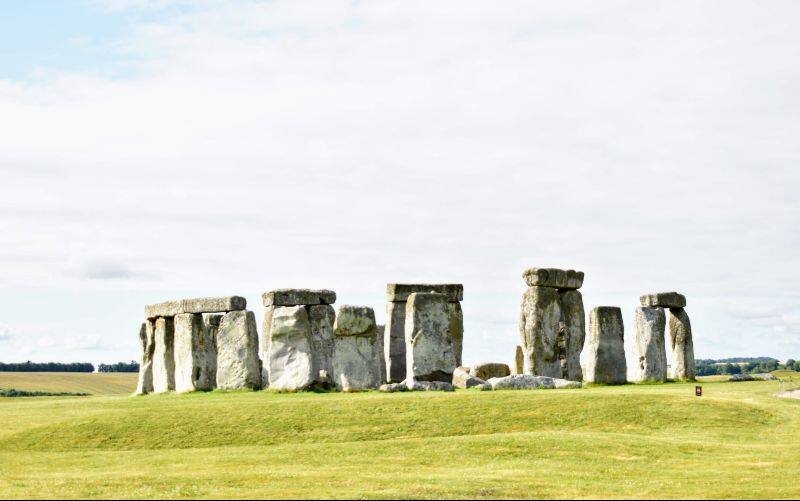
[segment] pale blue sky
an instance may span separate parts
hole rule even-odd
[[[231,294],[245,295],[258,315],[262,291],[283,287],[327,287],[338,291],[339,304],[368,303],[382,319],[385,283],[397,281],[464,282],[465,361],[510,360],[518,341],[517,322],[525,267],[572,267],[586,271],[585,306],[621,305],[631,354],[634,308],[641,293],[674,289],[687,294],[698,358],[757,355],[800,358],[800,198],[800,93],[800,3],[789,1],[609,1],[605,2],[349,1],[88,0],[4,2],[0,11],[0,350],[0,360],[86,360],[98,363],[138,358],[137,334],[144,304],[173,298]]]

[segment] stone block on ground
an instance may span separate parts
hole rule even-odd
[[[467,388],[478,387],[487,384],[485,380],[472,376],[467,368],[463,367],[457,367],[453,374],[452,385],[458,388]]]
[[[141,395],[153,392],[153,360],[155,349],[155,331],[154,321],[149,320],[141,324],[139,334],[140,344],[142,348],[142,357],[138,376],[137,387],[135,393]]]
[[[202,315],[197,313],[184,313],[174,317],[175,382],[175,391],[180,393],[195,391],[209,391],[215,388],[216,382],[216,357],[208,331],[205,326]]]
[[[588,382],[602,384],[622,384],[627,382],[627,368],[624,349],[624,328],[621,310],[617,307],[596,307],[591,310],[590,317],[590,335],[586,368],[583,379]]]
[[[450,325],[450,313],[446,296],[438,293],[414,293],[409,296],[406,308],[405,330],[407,383],[412,384],[416,381],[438,381],[450,383],[456,364]]]
[[[484,381],[487,381],[492,378],[502,378],[511,375],[511,370],[507,364],[499,363],[479,363],[471,368],[470,373],[473,376]]]
[[[443,391],[450,392],[454,391],[454,387],[451,383],[440,381],[415,381],[411,384],[407,383],[408,391]]]
[[[263,293],[262,300],[264,306],[292,306],[305,305],[334,304],[336,300],[336,292],[324,289],[279,289]]]
[[[379,391],[384,392],[392,393],[393,392],[404,392],[409,390],[404,380],[403,382],[394,383],[390,383],[384,384],[379,387]]]
[[[492,388],[492,390],[519,389],[550,389],[555,388],[554,378],[524,374],[519,375],[514,375],[498,378],[490,378],[487,382]]]
[[[391,283],[387,285],[387,301],[392,302],[406,302],[411,294],[421,292],[427,293],[432,292],[443,294],[446,298],[446,302],[459,302],[463,300],[463,284],[403,284]]]
[[[334,328],[335,340],[333,363],[334,385],[340,391],[361,391],[379,388],[381,382],[379,355],[375,348],[377,333],[374,310],[370,307],[345,305],[340,307],[336,319]]]
[[[558,357],[558,336],[560,328],[561,313],[559,295],[556,289],[548,287],[530,286],[524,294],[521,307],[520,330],[524,359],[524,374],[552,377],[560,377],[562,373],[561,363]]]
[[[276,306],[269,311],[269,350],[266,362],[269,385],[270,389],[278,391],[301,391],[310,388],[314,383],[318,375],[315,371],[311,337],[310,323],[307,310],[304,306]]]
[[[154,342],[154,352],[152,369],[153,373],[153,393],[164,393],[175,389],[175,367],[174,344],[174,322],[173,318],[166,318],[163,317],[155,319]]]
[[[636,380],[640,382],[650,381],[657,382],[667,381],[667,360],[665,342],[666,317],[663,309],[656,307],[638,307],[635,312],[635,332],[636,336],[635,343],[637,366]]]
[[[656,293],[641,295],[640,300],[641,306],[652,307],[679,308],[684,308],[686,305],[686,300],[685,296],[676,292],[664,292],[660,293]]]
[[[217,388],[224,390],[230,390],[249,389],[256,390],[261,388],[261,366],[258,354],[258,335],[255,316],[252,311],[234,311],[226,314],[222,317],[216,330],[216,351],[217,355],[216,384]]]

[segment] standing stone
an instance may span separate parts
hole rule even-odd
[[[176,392],[208,391],[213,389],[215,384],[215,367],[211,366],[212,357],[211,352],[213,347],[201,313],[185,313],[175,316],[174,346],[175,352],[175,388]]]
[[[275,306],[266,306],[262,326],[260,345],[260,358],[262,362],[262,370],[261,374],[262,388],[269,388],[269,356],[272,320]]]
[[[175,389],[175,369],[174,346],[174,322],[173,318],[158,317],[155,321],[154,341],[155,347],[154,352],[152,369],[153,373],[153,389],[154,393],[164,393]]]
[[[335,386],[338,390],[348,392],[376,389],[381,385],[380,364],[380,354],[376,349],[377,328],[373,309],[365,306],[345,306],[340,307],[336,317],[334,330],[336,339],[335,343],[333,361],[333,377]]]
[[[640,382],[651,381],[667,381],[667,359],[665,345],[665,335],[666,317],[663,309],[659,307],[637,307],[635,315],[635,326],[636,338],[635,342],[637,362],[637,371],[636,380]]]
[[[141,361],[136,393],[141,395],[153,392],[153,360],[155,348],[154,339],[154,321],[148,320],[141,325],[139,336],[142,349],[142,361]]]
[[[216,335],[217,354],[216,385],[219,389],[227,390],[250,389],[255,390],[261,388],[261,368],[258,353],[258,336],[254,312],[249,311],[234,311],[222,316]]]
[[[463,342],[464,331],[463,322],[463,312],[459,302],[448,302],[448,306],[450,313],[451,336],[453,340],[453,347],[457,366],[461,366],[462,362]]]
[[[308,310],[311,331],[312,351],[314,357],[315,377],[317,382],[323,387],[332,387],[334,370],[333,366],[334,344],[335,346],[334,331],[334,326],[336,315],[334,308],[328,304],[315,305],[307,306]]]
[[[384,357],[386,368],[387,382],[394,383],[402,382],[406,377],[406,349],[405,334],[406,302],[387,302],[386,322],[384,338]]]
[[[524,374],[558,378],[562,375],[561,364],[558,358],[558,350],[557,345],[561,312],[559,304],[559,295],[557,289],[538,286],[530,286],[524,294],[521,308],[520,331],[524,356]]]
[[[585,340],[585,311],[581,293],[577,290],[564,290],[559,292],[559,300],[562,318],[565,349],[563,370],[562,377],[571,381],[582,381],[583,377],[580,360]]]
[[[298,391],[307,389],[312,386],[317,378],[318,371],[315,371],[310,330],[310,324],[306,307],[301,306],[276,306],[270,311],[269,340],[269,350],[267,359],[269,384],[270,389],[281,391]]]
[[[524,357],[523,348],[517,344],[515,352],[515,360],[514,375],[520,375],[524,373]]]
[[[621,309],[617,307],[596,307],[591,310],[590,317],[590,329],[589,352],[586,367],[585,380],[592,383],[611,384],[622,384],[627,382],[627,369],[624,348],[624,329]]]
[[[438,381],[451,383],[456,364],[450,321],[450,313],[446,295],[438,293],[413,293],[409,296],[406,308],[405,340],[406,344],[406,384],[410,387],[417,381]]]
[[[377,325],[376,333],[377,333],[375,345],[375,348],[380,367],[380,377],[381,385],[387,381],[386,366],[384,354],[384,345],[385,325]]]
[[[695,381],[695,364],[691,326],[689,318],[687,314],[683,308],[670,308],[670,319],[669,324],[670,336],[673,354],[673,362],[674,366],[673,373],[675,379]]]

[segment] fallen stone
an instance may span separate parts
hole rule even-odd
[[[149,320],[141,324],[139,335],[142,352],[142,359],[139,372],[137,386],[135,393],[141,395],[147,394],[153,392],[153,360],[155,348],[155,335],[154,331],[155,327],[153,321]]]
[[[334,304],[336,300],[336,294],[334,291],[322,289],[277,289],[279,290],[269,291],[262,294],[263,306],[290,306],[305,305]]]
[[[379,387],[379,391],[384,392],[403,392],[408,391],[408,387],[404,381],[402,382],[394,383],[390,383],[384,384]]]
[[[776,376],[770,373],[754,373],[756,374],[751,374],[753,378],[757,380],[768,381],[777,381],[778,379]]]
[[[415,381],[411,384],[407,383],[408,391],[445,391],[450,392],[454,391],[454,387],[451,383],[440,381]]]
[[[492,378],[502,378],[511,375],[510,367],[506,364],[500,363],[481,363],[472,367],[469,374],[481,380],[486,381]]]
[[[627,382],[627,368],[624,349],[624,329],[621,310],[617,307],[596,307],[591,310],[590,317],[590,334],[588,354],[584,379],[588,382],[602,384],[622,384]]]
[[[380,385],[380,366],[378,354],[375,349],[377,333],[374,310],[370,307],[345,305],[340,307],[336,319],[334,328],[335,342],[333,365],[334,385],[340,391],[350,392],[377,389]]]
[[[224,297],[214,297],[187,299],[175,301],[171,301],[145,306],[145,317],[149,319],[159,317],[173,317],[180,314],[191,313],[213,313],[233,311],[246,309],[246,299],[239,296],[228,296]]]
[[[748,374],[735,374],[730,376],[731,377],[727,380],[730,382],[737,382],[754,381],[755,379],[752,375]]]
[[[695,361],[693,347],[693,341],[690,321],[686,311],[682,308],[670,308],[669,330],[673,356],[673,377],[677,379],[691,381],[695,381]]]
[[[551,389],[555,388],[555,382],[554,378],[524,374],[519,375],[513,375],[497,378],[490,378],[487,382],[493,390],[520,389]]]
[[[524,359],[523,374],[553,377],[558,377],[562,375],[562,369],[558,354],[557,344],[561,314],[558,290],[548,287],[530,286],[524,295],[521,307],[520,330]]]
[[[486,384],[485,380],[472,376],[466,368],[462,367],[457,367],[453,374],[452,385],[458,388],[468,388],[477,387]]]
[[[640,298],[640,302],[642,306],[655,307],[678,308],[684,308],[686,305],[686,300],[685,296],[676,292],[664,292],[662,293],[657,293],[642,295]]]
[[[515,352],[515,365],[514,374],[524,374],[524,355],[523,350],[521,346],[517,345]]]
[[[314,365],[317,376],[316,381],[323,388],[333,387],[333,380],[334,368],[333,364],[335,343],[334,334],[334,326],[336,314],[332,305],[323,304],[307,306],[311,332],[312,351],[314,358]]]
[[[637,363],[637,371],[636,380],[640,382],[663,382],[667,380],[667,360],[665,344],[665,337],[666,317],[663,309],[656,307],[637,307],[635,314],[635,330],[636,334],[635,345],[635,352]]]
[[[554,379],[554,385],[555,389],[569,389],[582,388],[582,382],[563,379]]]
[[[464,329],[463,324],[463,314],[461,306],[459,302],[449,302],[448,306],[450,314],[450,321],[451,335],[453,342],[453,348],[456,359],[456,364],[460,366],[462,362],[463,342]]]
[[[216,334],[217,357],[216,384],[217,388],[224,390],[232,390],[249,389],[256,390],[261,388],[261,366],[258,354],[258,334],[254,312],[248,311],[234,311],[226,314],[221,318]]]
[[[175,382],[175,391],[180,393],[196,391],[208,391],[214,389],[216,381],[216,363],[215,356],[208,331],[205,327],[202,315],[197,313],[184,313],[174,317]]]
[[[463,300],[463,284],[401,284],[391,283],[387,285],[387,301],[392,302],[406,302],[411,294],[422,292],[426,293],[431,292],[442,294],[446,297],[446,302],[459,302]]]
[[[578,289],[582,286],[584,278],[584,273],[579,271],[550,268],[531,268],[523,271],[523,276],[528,286],[535,287],[550,287],[560,289]]]
[[[406,379],[406,353],[405,334],[406,302],[389,302],[387,305],[383,352],[386,369],[386,382],[400,382]]]
[[[269,353],[267,362],[268,368],[269,388],[278,391],[301,391],[310,388],[314,383],[318,373],[315,373],[309,320],[307,310],[304,306],[276,306],[271,312]]]
[[[450,323],[450,313],[445,295],[437,293],[414,293],[409,296],[406,308],[405,330],[407,383],[411,384],[416,381],[439,381],[449,383],[456,367],[456,360],[453,348]]]
[[[173,318],[162,318],[155,319],[154,342],[155,346],[154,351],[152,371],[153,371],[153,393],[164,393],[175,389],[175,368],[174,345],[174,322]]]
[[[561,313],[561,321],[563,325],[564,347],[565,347],[564,360],[562,368],[562,376],[571,381],[583,381],[583,376],[580,359],[584,344],[586,335],[584,306],[581,292],[577,290],[565,290],[559,292],[559,302]]]

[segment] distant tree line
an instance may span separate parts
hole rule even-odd
[[[57,363],[53,362],[43,363],[35,363],[29,361],[22,363],[0,363],[0,372],[69,372],[92,373],[95,369],[94,365],[90,363]]]
[[[790,359],[785,364],[781,364],[778,360],[767,357],[748,358],[744,357],[714,360],[716,359],[698,359],[695,361],[696,369],[696,374],[700,376],[717,375],[728,375],[743,374],[766,373],[781,369],[800,371],[800,362]]]
[[[98,372],[104,373],[117,372],[139,372],[139,362],[132,361],[129,363],[120,362],[115,364],[100,364],[98,367]]]

